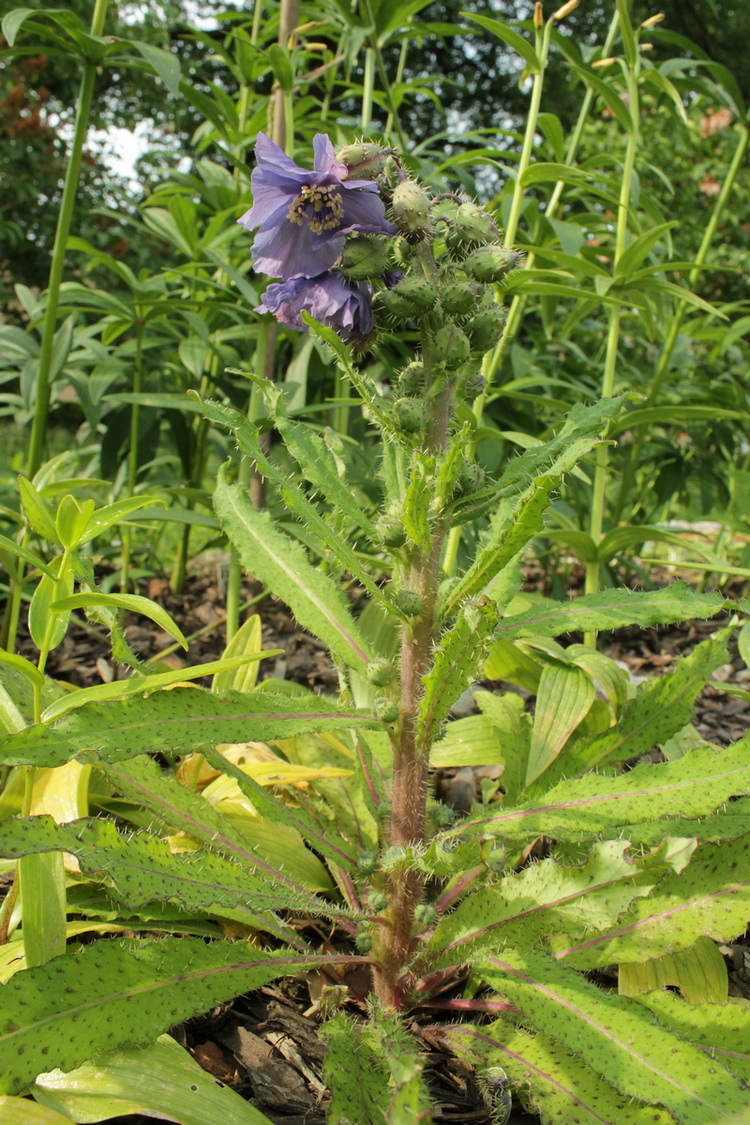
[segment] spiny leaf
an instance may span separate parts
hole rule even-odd
[[[636,858],[627,856],[628,841],[607,841],[594,845],[585,864],[566,867],[550,857],[521,871],[504,877],[497,886],[484,888],[470,895],[438,925],[427,954],[431,970],[439,966],[460,963],[476,956],[476,950],[485,951],[519,943],[535,944],[546,934],[561,931],[582,934],[609,929],[635,899],[647,895],[668,871],[679,871],[689,862],[696,845],[694,840],[671,839],[656,852]],[[439,951],[436,965],[433,950]]]
[[[690,819],[706,816],[722,806],[730,797],[750,795],[750,738],[746,738],[723,750],[698,749],[673,762],[640,765],[620,776],[589,775],[561,783],[545,795],[543,804],[521,806],[493,815],[482,814],[445,833],[446,838],[471,832],[493,832],[510,837],[546,835],[563,840],[583,839],[603,833],[619,833],[622,825],[661,821],[663,834],[682,835],[680,818]]]
[[[648,1106],[622,1095],[562,1045],[542,1034],[533,1035],[501,1019],[483,1028],[460,1027],[445,1029],[444,1036],[455,1051],[476,1067],[477,1056],[488,1065],[502,1066],[513,1085],[526,1093],[533,1108],[540,1113],[542,1125],[558,1125],[562,1122],[575,1121],[582,1125],[600,1125],[604,1122],[622,1125],[674,1125],[674,1118],[666,1111],[652,1105]]]
[[[489,637],[496,623],[497,613],[494,603],[485,600],[483,604],[465,606],[457,621],[441,639],[434,656],[433,666],[424,679],[425,692],[420,704],[418,736],[425,744],[429,745],[442,722],[461,693],[475,677]]]
[[[247,569],[287,602],[300,624],[309,629],[324,641],[339,660],[362,670],[369,660],[366,641],[361,636],[341,590],[332,580],[310,564],[304,548],[274,527],[267,512],[256,512],[242,488],[228,484],[220,474],[215,494],[216,511]]]
[[[130,942],[99,941],[73,954],[57,957],[40,967],[17,973],[0,990],[0,1088],[9,1095],[23,1090],[42,1069],[72,1069],[94,1055],[123,1046],[147,1043],[171,1026],[287,973],[303,972],[329,958],[269,955],[242,943],[222,941],[206,944],[203,940],[184,937],[134,945]]]
[[[36,724],[16,734],[0,737],[0,760],[7,765],[58,766],[71,759],[111,762],[129,759],[145,752],[174,751],[182,753],[206,743],[256,741],[288,736],[300,731],[339,729],[359,725],[381,727],[379,723],[352,709],[345,710],[319,697],[289,700],[264,693],[214,695],[196,688],[177,688],[127,700],[86,704],[49,724]]]
[[[622,1093],[665,1106],[682,1125],[704,1125],[750,1104],[750,1091],[745,1090],[716,1062],[650,1020],[637,1002],[600,990],[573,971],[566,971],[543,953],[505,951],[501,957],[491,958],[480,969],[481,976],[521,1011],[524,1022],[565,1045],[575,1044],[576,1052],[591,1068]]]
[[[687,948],[703,935],[717,941],[729,941],[745,929],[750,912],[750,835],[718,845],[702,845],[689,868],[679,875],[670,875],[645,902],[634,904],[613,929],[576,944],[554,941],[556,960],[586,969],[613,963],[639,962]]]
[[[296,423],[287,418],[277,420],[277,425],[286,445],[299,464],[305,478],[312,482],[335,508],[343,512],[358,525],[368,531],[372,531],[372,521],[356,502],[348,484],[336,473],[331,456],[323,440],[307,426]]]
[[[639,995],[638,1000],[651,1010],[663,1026],[673,1029],[708,1053],[710,1057],[716,1057],[722,1065],[736,1074],[746,1083],[750,1083],[750,1002],[744,999],[730,998],[721,1004],[711,1003],[693,1004],[671,992],[659,991]]]
[[[205,851],[174,854],[166,841],[150,834],[119,834],[113,822],[100,819],[82,819],[58,825],[50,815],[27,818],[6,820],[0,823],[0,856],[10,858],[55,851],[62,851],[76,856],[82,871],[87,874],[99,875],[111,885],[118,900],[132,911],[149,902],[175,901],[186,909],[209,912],[219,907],[244,908],[251,921],[266,910],[296,909],[329,915],[331,905],[313,895],[287,889],[278,879],[264,878],[246,863],[242,866]]]
[[[737,604],[717,594],[698,594],[684,583],[677,581],[665,589],[654,591],[607,590],[597,594],[583,595],[558,606],[550,606],[549,602],[516,615],[507,617],[498,625],[497,636],[504,639],[535,635],[553,637],[575,630],[602,630],[637,624],[644,627],[695,618],[707,618],[729,608],[738,608]]]

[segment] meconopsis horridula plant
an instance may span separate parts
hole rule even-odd
[[[410,990],[407,968],[419,933],[429,925],[423,875],[413,858],[426,843],[429,751],[441,723],[425,718],[425,686],[438,644],[456,618],[456,606],[445,607],[440,564],[445,538],[458,507],[484,487],[483,471],[465,457],[466,438],[457,408],[481,392],[480,359],[501,337],[505,316],[494,285],[519,263],[519,254],[505,246],[492,216],[476,204],[448,193],[434,197],[403,169],[397,153],[371,143],[351,144],[335,154],[328,136],[314,137],[314,170],[302,169],[265,136],[259,136],[252,182],[254,206],[239,222],[249,229],[258,228],[252,252],[254,267],[279,279],[268,285],[258,311],[271,313],[285,326],[305,330],[305,312],[360,353],[375,345],[377,332],[418,334],[420,345],[415,359],[394,375],[386,392],[365,380],[358,386],[384,439],[402,449],[403,480],[424,480],[420,494],[386,488],[384,507],[374,525],[375,548],[392,557],[391,582],[385,593],[402,632],[399,669],[373,661],[367,675],[376,694],[374,713],[388,728],[393,758],[390,810],[382,860],[372,874],[370,890],[386,904],[380,918],[358,935],[360,952],[373,952],[375,993],[390,1008],[403,1008]]]

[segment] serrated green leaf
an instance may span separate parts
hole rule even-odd
[[[575,1043],[576,1052],[586,1064],[622,1093],[664,1106],[684,1125],[705,1125],[750,1104],[750,1093],[714,1060],[707,1058],[702,1052],[652,1022],[637,1002],[600,990],[573,971],[566,971],[542,953],[517,953],[506,950],[501,957],[491,958],[480,970],[481,976],[521,1011],[524,1021],[564,1045]]]
[[[559,932],[584,934],[610,929],[634,900],[646,896],[668,871],[681,871],[690,860],[697,841],[677,838],[666,842],[655,852],[638,857],[628,857],[629,842],[625,840],[607,841],[594,845],[585,863],[568,867],[551,857],[519,872],[504,876],[496,886],[481,889],[466,897],[453,912],[439,923],[427,953],[430,970],[475,959],[478,953],[486,954],[509,945],[536,945],[544,936]]]
[[[372,531],[372,521],[357,503],[348,484],[338,474],[330,454],[322,438],[309,427],[282,417],[277,422],[277,426],[289,450],[299,464],[304,476],[320,491],[327,501],[365,530]]]
[[[259,741],[289,736],[299,731],[332,730],[361,725],[381,730],[383,724],[353,709],[341,709],[334,702],[318,697],[291,701],[264,693],[213,695],[200,689],[179,687],[169,691],[156,691],[147,697],[101,703],[87,703],[50,724],[37,724],[18,733],[0,737],[0,760],[8,765],[58,766],[73,758],[103,762],[123,760],[147,752],[172,751],[185,754],[191,748],[209,743]],[[148,689],[150,677],[144,680],[143,691]]]
[[[268,513],[256,511],[242,488],[229,485],[220,475],[215,495],[216,510],[231,540],[236,547],[246,568],[287,602],[300,624],[313,632],[326,643],[339,660],[363,670],[369,659],[366,642],[360,635],[341,590],[332,580],[310,565],[304,548],[274,528]]]
[[[247,863],[240,865],[205,850],[173,854],[166,841],[150,834],[119,834],[113,822],[100,819],[83,819],[57,825],[52,817],[47,815],[0,821],[0,856],[11,859],[57,851],[76,855],[83,873],[99,876],[110,884],[117,900],[133,912],[147,903],[174,901],[186,910],[210,912],[222,907],[242,908],[250,924],[262,926],[257,917],[264,911],[289,909],[329,915],[330,905],[312,895],[285,888],[276,878],[264,877]]]
[[[270,1120],[230,1087],[218,1081],[198,1064],[187,1051],[166,1034],[145,1048],[127,1048],[106,1054],[66,1074],[58,1069],[40,1076],[32,1087],[33,1096],[48,1109],[37,1108],[41,1112],[51,1112],[58,1108],[68,1115],[63,1119],[55,1115],[55,1121],[94,1122],[130,1114],[173,1118],[183,1125],[270,1125]],[[47,1121],[30,1118],[18,1121],[17,1125],[47,1125]]]
[[[672,1029],[707,1052],[710,1057],[717,1057],[723,1066],[735,1073],[746,1083],[750,1082],[750,1002],[744,999],[730,998],[721,1004],[711,1003],[692,1004],[671,992],[660,991],[638,996],[639,1001],[649,1008],[656,1016],[661,1024]]]
[[[440,725],[461,693],[475,677],[497,619],[497,611],[494,603],[485,600],[484,604],[465,606],[456,622],[441,639],[435,652],[432,667],[424,679],[425,691],[419,706],[418,737],[425,745],[430,745]]]
[[[701,937],[687,949],[645,961],[621,964],[618,968],[618,991],[620,995],[632,996],[670,986],[677,987],[691,1004],[723,1004],[728,998],[728,976],[726,963],[716,943],[705,937]]]
[[[577,945],[555,944],[556,960],[588,968],[614,963],[641,962],[690,947],[700,936],[727,942],[743,931],[750,912],[750,879],[747,875],[750,850],[750,835],[718,845],[702,844],[688,869],[680,874],[666,878],[655,893],[645,902],[634,905],[613,931],[601,934]]]
[[[568,759],[574,771],[591,768],[604,761],[609,765],[637,756],[664,742],[686,726],[693,718],[695,700],[714,670],[729,660],[727,641],[734,626],[719,631],[696,647],[690,655],[681,659],[671,674],[649,680],[640,687],[635,697],[624,704],[619,721],[615,727],[577,743]]]
[[[203,940],[185,937],[132,946],[133,942],[100,941],[41,966],[15,974],[1,989],[0,1040],[0,1086],[8,1093],[17,1093],[35,1079],[41,1068],[70,1070],[95,1054],[121,1046],[147,1043],[171,1026],[282,975],[307,970],[322,958],[267,955],[242,943],[222,941],[206,944]]]
[[[560,840],[586,839],[602,833],[619,834],[622,825],[660,821],[664,834],[682,835],[680,820],[706,816],[722,806],[730,797],[750,795],[750,738],[746,738],[723,750],[698,749],[673,762],[640,765],[622,775],[610,776],[590,774],[582,778],[562,782],[545,794],[543,804],[530,804],[491,815],[484,814],[469,820],[445,835],[460,835],[471,832],[491,832],[514,838],[544,834]]]
[[[460,1027],[444,1030],[445,1038],[455,1051],[476,1067],[477,1057],[489,1065],[499,1065],[505,1070],[514,1087],[528,1092],[531,1105],[541,1116],[542,1125],[554,1125],[575,1120],[581,1125],[600,1125],[604,1122],[620,1125],[676,1125],[674,1118],[665,1110],[653,1105],[648,1106],[620,1094],[570,1051],[543,1034],[531,1034],[503,1020],[499,1020],[482,1028]]]
[[[575,630],[604,630],[635,624],[644,627],[695,618],[708,618],[736,604],[718,594],[698,594],[685,583],[679,581],[661,590],[651,591],[607,590],[597,594],[583,595],[569,602],[552,607],[549,602],[516,615],[504,618],[499,624],[496,633],[499,638],[508,639],[532,635],[554,637]]]

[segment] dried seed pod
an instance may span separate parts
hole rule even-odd
[[[387,257],[385,244],[383,240],[373,235],[360,235],[346,241],[340,260],[342,271],[349,277],[355,280],[364,280],[382,275],[385,269]]]
[[[409,242],[418,242],[424,239],[431,231],[430,206],[429,197],[415,180],[405,180],[395,187],[392,200],[392,210],[395,224]]]
[[[437,333],[435,337],[435,344],[437,355],[440,361],[449,372],[461,367],[468,359],[470,354],[470,343],[465,333],[455,324],[448,322]]]
[[[462,267],[469,277],[476,281],[487,283],[499,281],[511,270],[519,266],[522,260],[522,255],[518,251],[499,245],[485,246],[473,251],[462,263]]]

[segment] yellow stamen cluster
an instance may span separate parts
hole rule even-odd
[[[344,212],[339,185],[320,186],[316,185],[304,185],[299,194],[292,201],[288,209],[287,216],[290,221],[301,226],[306,222],[313,233],[320,233],[340,227]]]

